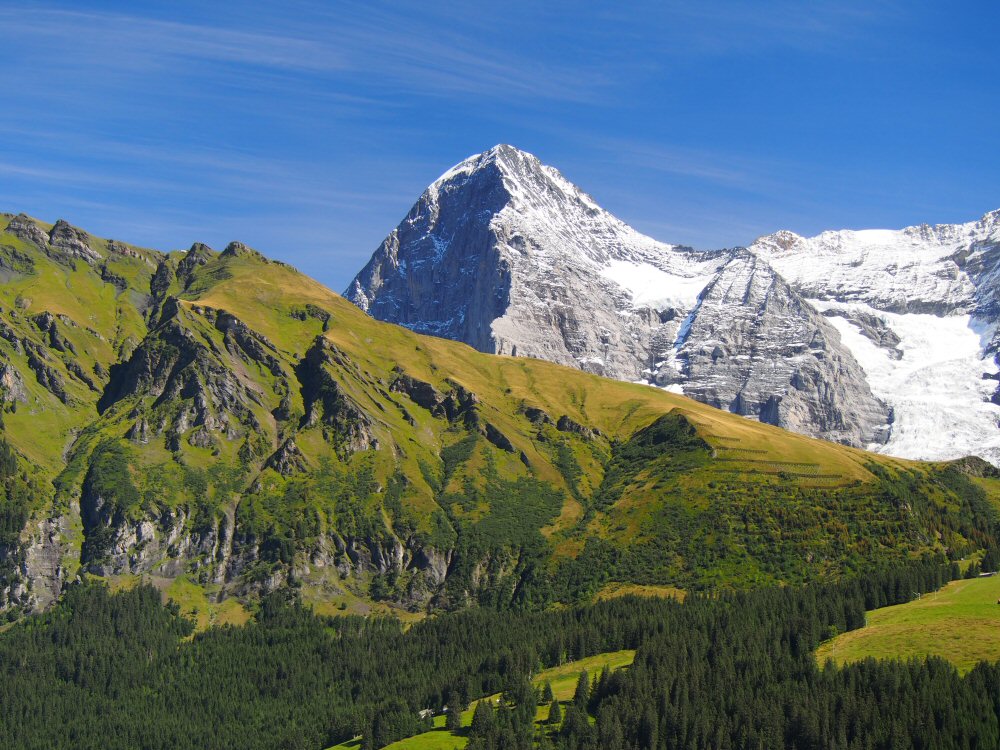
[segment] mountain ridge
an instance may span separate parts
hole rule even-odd
[[[699,251],[647,238],[598,206],[592,199],[534,156],[504,145],[465,160],[433,182],[344,293],[370,315],[426,333],[464,341],[480,350],[546,359],[618,379],[649,382],[678,389],[689,387],[709,404],[814,435],[831,436],[861,447],[883,439],[889,411],[874,397],[834,328],[800,303],[795,291],[783,287],[778,295],[751,294],[754,267],[742,261],[741,250]],[[741,317],[770,316],[779,323],[771,328],[773,350],[796,350],[795,359],[785,361],[782,389],[775,389],[770,355],[750,356],[762,339],[749,327],[733,339],[716,321],[692,327],[701,307],[700,298],[724,269],[741,270],[746,299],[733,299]],[[824,388],[832,377],[815,375],[829,370],[828,353],[849,381],[841,388]],[[483,279],[496,279],[486,291]],[[706,335],[692,338],[692,328]],[[807,330],[806,342],[796,341]]]
[[[1000,397],[996,343],[1000,310],[996,300],[1000,290],[1000,211],[993,211],[974,221],[953,225],[919,225],[898,230],[829,231],[808,239],[787,232],[758,239],[750,248],[774,266],[819,311],[835,325],[864,368],[874,393],[894,406],[894,428],[885,450],[905,455],[937,459],[970,452],[1000,463]]]
[[[153,579],[197,588],[208,601],[250,601],[279,586],[296,585],[320,611],[361,613],[391,609],[412,616],[477,604],[534,607],[589,598],[610,581],[699,589],[840,576],[856,565],[927,553],[962,555],[994,544],[989,479],[970,479],[950,465],[918,464],[881,457],[752,422],[658,388],[615,381],[536,359],[481,354],[466,346],[374,320],[317,282],[236,242],[220,253],[197,243],[186,253],[156,253],[86,235],[87,253],[72,255],[51,244],[44,224],[25,241],[26,216],[9,233],[0,222],[0,256],[7,279],[0,287],[0,392],[3,402],[2,470],[0,604],[10,615],[47,606],[76,575]]]

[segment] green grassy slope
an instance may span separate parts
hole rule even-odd
[[[952,582],[943,588],[907,603],[874,610],[868,613],[866,627],[842,634],[821,645],[817,652],[817,658],[821,664],[830,658],[839,665],[870,657],[884,659],[908,659],[936,655],[948,659],[962,672],[968,671],[979,661],[1000,661],[1000,575]]]
[[[370,318],[322,285],[235,242],[220,254],[203,246],[168,255],[89,237],[84,258],[35,238],[22,228],[0,233],[0,356],[12,366],[13,389],[0,378],[5,437],[55,488],[34,514],[56,516],[70,532],[59,542],[69,576],[79,567],[104,575],[184,576],[217,601],[229,595],[244,597],[289,581],[328,611],[365,613],[388,606],[416,613],[479,602],[533,606],[592,597],[608,583],[684,589],[804,580],[842,574],[873,562],[931,552],[961,555],[996,544],[990,482],[972,483],[954,468],[885,458],[755,423],[661,390],[608,380],[545,362],[481,354],[460,343],[430,338]]]

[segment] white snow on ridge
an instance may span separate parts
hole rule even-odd
[[[631,292],[633,307],[651,307],[655,309],[661,309],[669,307],[689,310],[697,300],[698,296],[713,277],[714,273],[703,273],[696,275],[682,275],[671,273],[648,263],[612,260],[599,274]]]
[[[907,458],[950,459],[974,453],[1000,466],[1000,407],[989,401],[998,381],[982,376],[997,373],[997,365],[985,349],[998,324],[989,309],[1000,297],[996,291],[1000,272],[992,249],[1000,244],[1000,211],[994,211],[973,222],[953,225],[920,225],[898,230],[829,231],[808,239],[784,230],[758,239],[749,248],[769,263],[819,310],[870,315],[882,320],[899,338],[900,360],[862,334],[858,327],[843,316],[829,318],[863,369],[873,392],[895,410],[889,443],[871,449]],[[988,316],[988,320],[976,318],[977,310]]]
[[[895,416],[888,444],[870,446],[871,450],[900,457],[939,460],[974,454],[996,463],[1000,461],[1000,407],[988,401],[998,382],[983,377],[984,373],[995,374],[999,369],[990,357],[983,357],[982,346],[995,326],[985,326],[970,315],[897,314],[881,311],[861,303],[841,303],[812,299],[811,303],[820,311],[845,312],[856,311],[880,317],[900,339],[901,359],[896,360],[859,331],[848,319],[839,315],[828,318],[865,371],[873,393],[893,407]]]
[[[750,249],[771,264],[781,275],[807,297],[866,302],[879,309],[917,309],[930,306],[951,311],[971,312],[975,283],[960,266],[958,256],[980,242],[1000,241],[1000,212],[993,212],[976,221],[958,225],[916,226],[898,230],[855,230],[828,231],[810,239],[783,230],[757,239]]]
[[[791,384],[819,406],[812,412],[790,416],[790,427],[858,444],[876,438],[887,415],[869,391],[895,410],[888,444],[869,446],[874,450],[910,458],[945,459],[976,453],[1000,466],[1000,407],[989,401],[998,385],[993,337],[1000,322],[1000,209],[966,224],[825,232],[809,239],[784,230],[759,238],[748,248],[752,263],[741,248],[700,252],[647,237],[609,213],[555,169],[513,146],[499,145],[458,163],[433,182],[354,282],[347,296],[373,315],[489,349],[551,360],[622,380],[642,379],[716,403],[751,372],[762,396],[786,394]],[[778,274],[794,292],[771,299],[766,283]],[[816,359],[822,375],[789,381],[784,373],[806,369]],[[817,332],[810,308],[826,311],[843,344],[826,324]],[[858,413],[865,431],[844,436],[838,430],[855,422],[842,415]],[[734,327],[746,324],[752,336],[730,336]],[[710,353],[708,358],[693,370],[691,355]]]

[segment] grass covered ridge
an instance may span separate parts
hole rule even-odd
[[[217,585],[250,599],[271,586],[292,582],[328,613],[364,613],[392,606],[418,617],[428,611],[481,604],[532,608],[591,599],[613,582],[652,590],[736,588],[843,576],[869,564],[931,552],[961,556],[995,545],[995,485],[944,466],[888,459],[760,424],[652,387],[613,381],[537,360],[494,356],[374,320],[322,285],[239,244],[218,253],[203,246],[167,255],[90,237],[98,261],[71,258],[0,231],[0,244],[10,248],[0,292],[0,350],[25,388],[4,403],[5,439],[52,493],[10,515],[61,516],[73,533],[63,546],[66,570],[178,578],[218,599]]]

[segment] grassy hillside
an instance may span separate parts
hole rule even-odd
[[[865,627],[836,637],[822,644],[816,653],[820,664],[829,659],[840,665],[871,657],[881,659],[911,659],[934,655],[942,657],[953,663],[964,674],[980,661],[1000,661],[1000,575],[952,582],[938,591],[926,594],[914,601],[871,611],[867,615]]]
[[[599,654],[540,671],[531,681],[535,689],[541,689],[547,682],[551,687],[554,699],[562,703],[572,700],[581,671],[594,678],[606,669],[613,671],[628,667],[635,658],[635,650],[624,650]],[[467,739],[463,734],[450,731],[446,728],[446,715],[434,716],[434,729],[396,742],[386,746],[386,750],[455,750],[466,747]],[[357,750],[363,744],[360,737],[333,746],[328,750]],[[548,719],[549,705],[538,705],[535,724],[541,727]],[[462,713],[461,726],[466,729],[471,725],[474,709],[474,705]],[[497,702],[499,694],[482,699]]]
[[[30,516],[15,553],[23,573],[7,570],[4,603],[34,607],[79,569],[106,576],[150,575],[201,589],[205,614],[230,596],[251,600],[262,591],[290,583],[329,613],[408,612],[412,616],[474,603],[532,607],[591,598],[614,584],[662,591],[745,586],[837,576],[877,562],[931,552],[957,557],[996,545],[993,484],[952,467],[895,460],[785,432],[650,387],[612,381],[536,360],[494,356],[373,320],[317,282],[236,242],[220,253],[198,244],[185,253],[164,254],[90,236],[62,222],[50,226],[19,216],[0,220],[0,344],[4,437],[42,490],[10,517]]]

